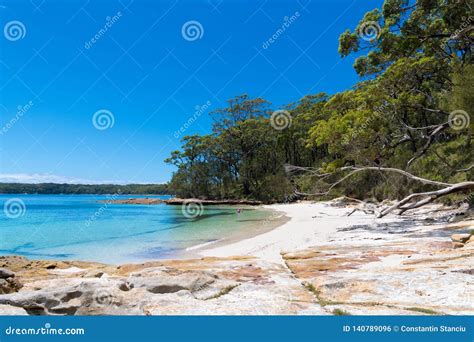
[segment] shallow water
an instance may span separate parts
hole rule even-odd
[[[110,263],[138,262],[148,260],[179,257],[187,248],[244,234],[267,230],[266,223],[271,215],[270,211],[254,208],[244,208],[239,215],[235,207],[206,206],[201,215],[193,219],[184,216],[180,206],[158,205],[133,205],[105,204],[97,201],[111,199],[111,195],[0,195],[0,255],[20,255],[33,259],[83,260]],[[119,199],[144,196],[113,196],[113,199]],[[19,204],[20,211],[14,211],[13,204]],[[168,198],[165,196],[146,196],[156,198]],[[4,206],[9,200],[10,207]]]

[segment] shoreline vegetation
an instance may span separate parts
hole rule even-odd
[[[474,203],[474,162],[472,109],[474,105],[474,72],[472,48],[472,31],[467,29],[474,18],[469,1],[447,2],[417,2],[413,5],[403,1],[386,0],[382,7],[366,13],[355,29],[343,31],[339,37],[339,52],[342,58],[356,54],[354,68],[361,80],[351,88],[335,94],[323,92],[307,95],[296,101],[276,108],[264,98],[242,94],[228,100],[226,106],[208,113],[213,118],[212,132],[183,136],[181,149],[172,152],[166,162],[178,168],[169,183],[170,192],[181,198],[224,199],[248,199],[271,203],[291,202],[301,199],[325,200],[341,196],[370,201],[399,200],[394,206],[379,214],[384,215],[393,210],[407,211],[439,199],[448,203]]]
[[[183,199],[174,197],[166,200],[160,199],[150,198],[144,197],[146,198],[134,198],[124,199],[108,200],[104,200],[98,201],[102,203],[119,204],[151,205],[159,204],[176,205],[185,205],[189,203],[193,203],[203,205],[245,205],[256,206],[264,204],[260,201],[242,200],[204,200],[191,198]]]
[[[128,184],[124,185],[110,184],[74,184],[44,183],[32,184],[26,183],[0,183],[0,194],[82,194],[111,195],[115,194],[122,195],[169,195],[167,184]]]

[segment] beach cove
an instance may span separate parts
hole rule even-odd
[[[246,205],[233,206],[229,205],[198,207],[183,207],[179,205],[167,205],[162,202],[168,200],[171,196],[150,196],[146,199],[136,195],[28,195],[16,194],[14,195],[0,195],[0,206],[4,207],[9,200],[13,215],[14,204],[18,204],[18,217],[0,216],[0,255],[17,255],[32,259],[69,260],[77,260],[115,264],[134,263],[160,259],[188,258],[196,255],[191,252],[201,245],[235,241],[270,230],[282,221],[276,219],[270,209]]]
[[[403,216],[389,215],[380,220],[359,210],[348,216],[358,205],[337,200],[329,202],[279,204],[264,206],[276,212],[267,220],[280,219],[282,212],[289,219],[274,229],[222,245],[214,244],[198,246],[192,250],[196,257],[171,260],[158,260],[117,266],[81,261],[29,260],[23,257],[7,256],[0,257],[0,267],[12,273],[3,275],[4,288],[11,288],[10,293],[0,295],[0,312],[4,314],[65,314],[94,315],[109,314],[166,315],[279,314],[298,315],[365,314],[384,315],[437,314],[462,315],[474,313],[472,269],[474,265],[474,244],[465,239],[461,246],[452,241],[452,235],[470,236],[474,223],[468,216],[454,221],[458,210],[437,205],[431,205]]]

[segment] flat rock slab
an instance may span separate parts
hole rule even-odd
[[[0,305],[0,315],[7,316],[25,316],[29,314],[23,309],[22,308],[9,305]]]
[[[234,200],[230,199],[218,200],[211,200],[191,198],[189,199],[176,198],[172,198],[164,201],[164,203],[171,205],[185,205],[189,203],[197,203],[203,205],[261,205],[262,203],[261,201],[247,200]]]
[[[74,263],[49,262],[39,263],[26,263],[28,267],[18,272],[18,276],[25,282],[25,287],[17,293],[0,295],[0,315],[7,311],[6,305],[17,307],[33,315],[239,315],[322,314],[326,313],[316,301],[314,295],[309,292],[291,274],[283,265],[270,263],[247,257],[234,258],[207,258],[192,260],[180,260],[124,265],[117,267],[81,263],[80,267]]]
[[[163,200],[154,198],[128,198],[130,199],[110,200],[105,200],[99,201],[99,203],[112,204],[126,204],[145,205],[152,205],[159,204],[163,203]]]
[[[297,252],[283,254],[283,258],[296,277],[307,284],[325,308],[338,313],[355,314],[398,315],[410,312],[417,314],[435,314],[468,315],[474,314],[474,248],[453,249],[448,243],[435,243],[424,240],[400,241],[387,242],[378,245],[363,243],[355,244],[348,248],[344,246],[324,245]]]

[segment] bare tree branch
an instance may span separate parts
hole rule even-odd
[[[427,136],[427,140],[425,144],[422,149],[418,152],[408,161],[407,166],[407,167],[411,165],[414,161],[420,157],[425,154],[431,145],[436,135],[448,127],[449,127],[449,122],[442,124],[438,126]]]
[[[400,214],[408,210],[418,208],[431,202],[442,196],[458,192],[466,191],[470,191],[474,190],[474,182],[462,182],[450,186],[440,190],[428,192],[420,193],[416,193],[412,194],[397,202],[391,206],[381,211],[381,212],[376,216],[380,218],[397,209],[401,210]],[[416,198],[423,198],[415,203],[409,203]]]
[[[310,193],[297,193],[303,195],[310,195],[321,196],[329,194],[333,188],[341,183],[348,178],[357,173],[367,171],[378,171],[398,173],[411,179],[420,182],[424,184],[433,185],[442,187],[451,186],[452,184],[448,183],[440,182],[427,179],[416,176],[406,171],[399,169],[395,168],[379,167],[371,167],[369,166],[363,167],[345,166],[347,167],[342,167],[335,171],[333,174],[344,171],[350,170],[352,171],[341,179],[330,185],[328,189],[324,192],[316,193],[308,194]],[[306,168],[302,167],[297,168],[302,171]],[[323,174],[319,174],[326,176],[329,174],[325,173]]]
[[[474,164],[470,166],[469,167],[464,169],[459,169],[455,171],[457,172],[467,172],[474,168]]]
[[[332,174],[334,175],[340,172],[346,171],[350,171],[350,172],[329,186],[326,191],[317,193],[308,193],[294,192],[299,195],[312,196],[321,196],[328,195],[332,189],[343,182],[350,177],[360,172],[369,171],[377,171],[398,173],[412,180],[420,182],[424,184],[437,186],[443,188],[439,190],[412,194],[395,203],[379,212],[377,217],[382,217],[390,213],[395,210],[400,210],[400,214],[401,214],[408,210],[418,208],[431,202],[443,196],[459,192],[469,192],[474,190],[474,182],[471,181],[458,183],[454,184],[430,180],[416,176],[406,171],[397,168],[381,167],[369,167],[371,166],[361,167],[348,166],[346,167],[341,167]],[[298,170],[305,171],[305,167],[298,167]],[[310,172],[317,174],[317,172],[310,168]],[[474,165],[466,169],[469,170],[474,167]],[[328,177],[326,172],[323,176]],[[351,215],[356,209],[348,215]]]

